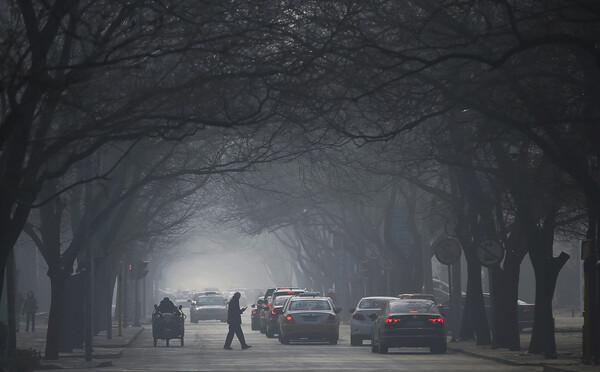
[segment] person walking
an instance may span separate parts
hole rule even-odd
[[[232,350],[231,344],[233,340],[234,332],[240,342],[243,350],[252,347],[245,342],[245,338],[241,326],[241,315],[247,308],[240,309],[239,300],[241,296],[240,292],[236,292],[232,297],[228,305],[228,313],[227,322],[229,326],[229,330],[226,339],[224,347],[225,350]]]
[[[18,333],[20,329],[20,319],[21,311],[23,306],[24,300],[22,293],[18,290],[15,295],[15,310],[16,332]]]
[[[36,299],[32,291],[28,291],[27,296],[23,304],[23,309],[21,314],[26,314],[26,332],[29,332],[29,326],[31,321],[31,328],[32,332],[35,332],[35,314],[38,308]]]

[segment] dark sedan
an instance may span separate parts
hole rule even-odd
[[[263,308],[263,306],[266,302],[263,298],[263,296],[260,296],[257,300],[255,304],[252,305],[251,322],[251,329],[254,330],[260,330],[260,313]]]
[[[445,353],[447,349],[447,336],[443,318],[434,302],[427,300],[418,300],[397,300],[389,301],[384,307],[372,325],[372,352],[387,353],[389,348],[396,347],[429,347],[432,353]]]

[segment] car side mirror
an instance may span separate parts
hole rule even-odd
[[[376,314],[370,314],[369,317],[372,321],[375,321],[377,319],[378,315]]]
[[[349,308],[349,313],[353,313],[355,310],[355,308],[351,308],[350,310]]]
[[[334,308],[334,312],[337,314],[341,312],[342,310],[342,308],[338,307],[339,308]]]
[[[281,308],[277,307],[279,308],[274,308],[273,311],[275,314],[283,314],[283,308]]]

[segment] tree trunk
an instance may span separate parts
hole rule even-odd
[[[552,309],[552,301],[556,285],[557,278],[560,271],[570,256],[563,252],[557,257],[544,257],[541,255],[530,255],[536,280],[536,288],[534,322],[531,340],[529,347],[529,353],[536,354],[543,353],[547,359],[556,359],[555,327]]]
[[[498,348],[505,348],[514,351],[520,350],[520,339],[518,325],[517,301],[518,297],[519,270],[520,262],[516,263],[514,259],[507,258],[504,263],[504,268],[497,268],[492,271],[493,278],[492,299],[492,313],[494,324],[503,326],[495,326],[493,345]]]
[[[477,345],[491,345],[491,339],[490,330],[485,309],[482,290],[481,275],[481,266],[472,253],[473,249],[465,249],[465,256],[467,263],[467,292],[463,312],[460,335],[460,339],[465,340],[471,340],[475,338]]]
[[[7,323],[8,333],[8,349],[10,353],[15,352],[17,347],[16,336],[16,327],[15,304],[15,298],[16,282],[15,277],[16,265],[14,253],[13,251],[10,252],[6,273],[6,280],[7,294],[6,298],[7,302],[7,317],[8,325]]]
[[[49,272],[48,275],[50,279],[51,289],[51,300],[46,338],[45,358],[49,360],[55,360],[59,359],[59,351],[63,351],[70,352],[72,349],[61,350],[61,344],[64,344],[64,339],[61,343],[60,333],[61,325],[61,315],[64,286],[64,275],[62,272],[53,274]]]

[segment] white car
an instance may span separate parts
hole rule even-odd
[[[371,326],[374,320],[378,315],[382,307],[386,305],[388,301],[399,299],[395,297],[386,297],[380,296],[378,297],[365,297],[360,300],[355,309],[350,309],[350,313],[352,313],[351,322],[351,346],[358,346],[362,345],[362,340],[371,340]]]

